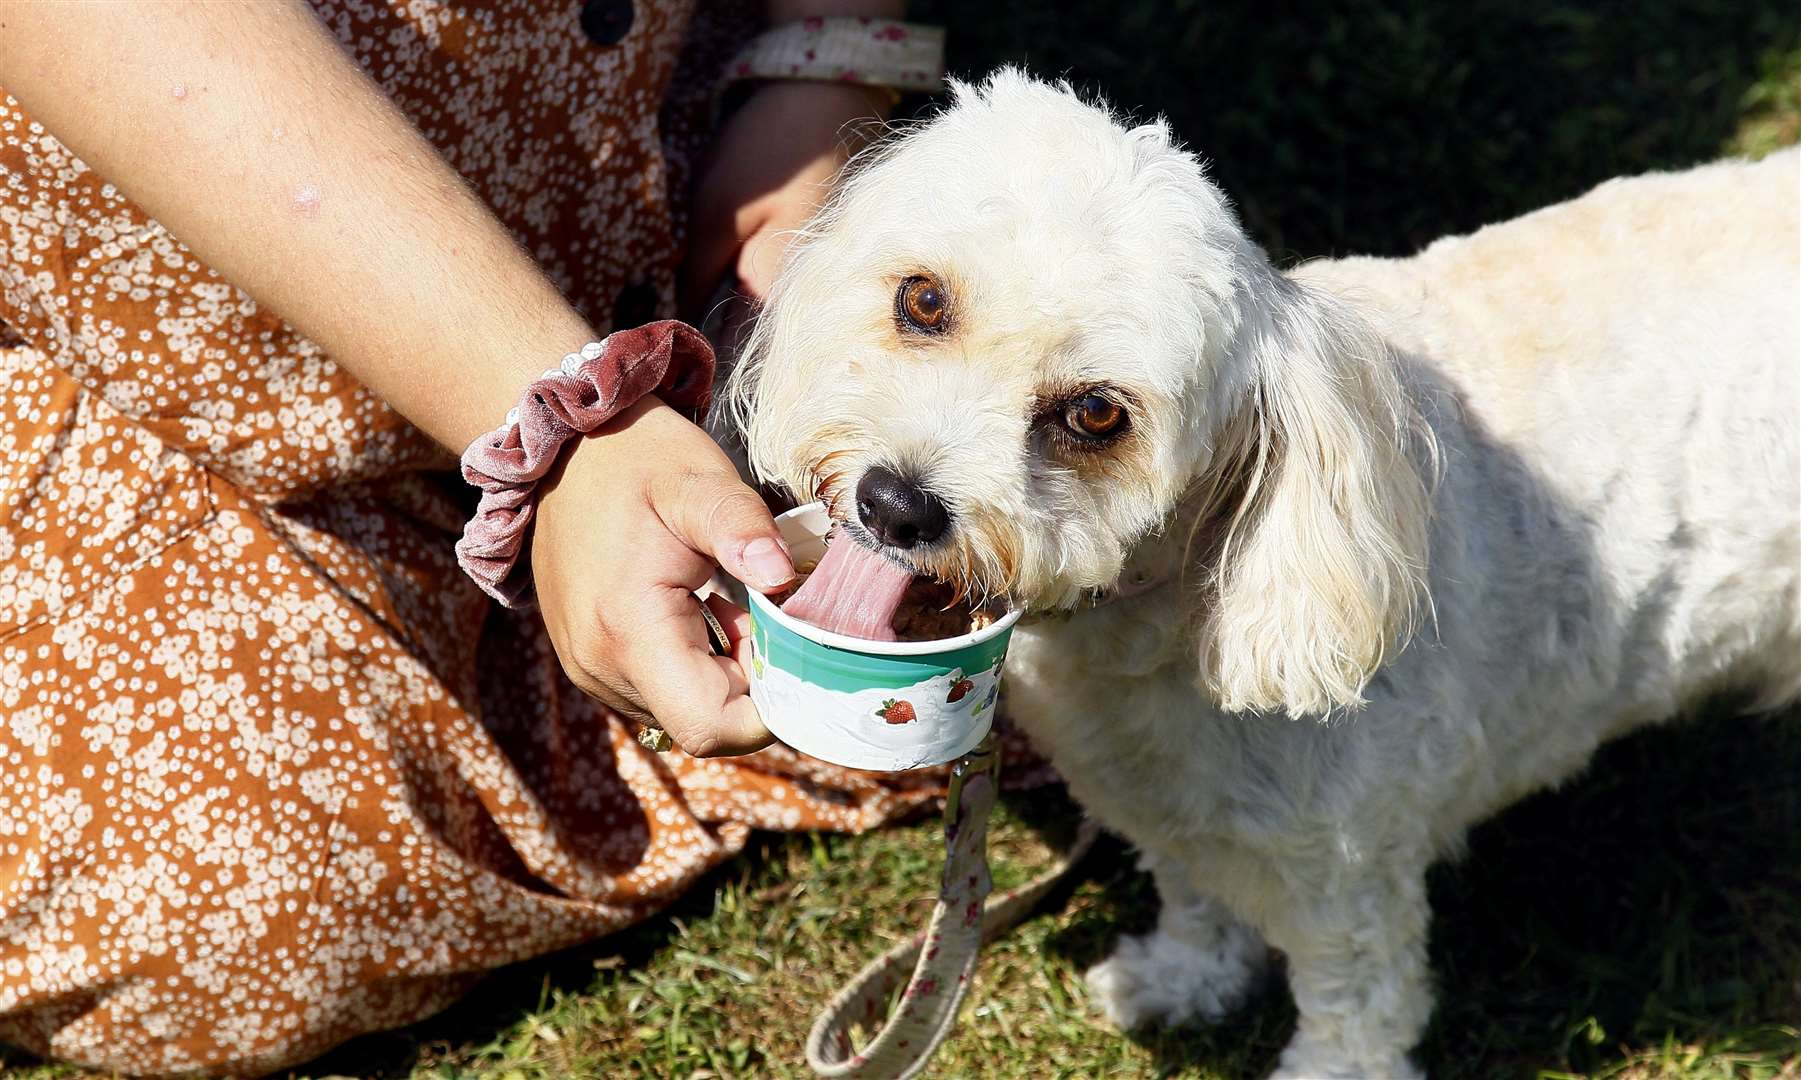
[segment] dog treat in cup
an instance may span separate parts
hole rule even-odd
[[[955,598],[949,587],[902,572],[897,580],[873,582],[870,619],[886,616],[891,640],[875,640],[830,632],[778,608],[782,598],[749,593],[752,622],[750,693],[770,731],[792,748],[837,765],[883,771],[899,771],[949,762],[974,748],[990,729],[998,696],[1000,673],[1018,611],[1000,613],[948,603]],[[822,505],[812,503],[776,518],[798,569],[806,574],[822,559],[831,522]],[[863,586],[863,575],[853,574],[833,586]],[[953,635],[922,640],[900,639],[946,631]],[[887,573],[872,566],[868,577]]]

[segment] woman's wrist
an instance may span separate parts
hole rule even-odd
[[[568,443],[601,430],[608,422],[652,397],[694,415],[704,413],[711,390],[714,362],[711,347],[699,332],[679,322],[666,321],[613,334],[602,342],[589,342],[529,383],[499,426],[473,439],[461,456],[463,478],[482,492],[477,510],[456,547],[459,564],[483,589],[507,606],[528,606],[533,595],[529,568],[523,561],[543,484],[556,468]]]
[[[437,393],[421,389],[387,398],[404,416],[452,452],[461,454],[470,444],[495,429],[518,404],[529,385],[560,365],[565,357],[600,337],[582,317],[567,306],[511,325],[483,328],[490,343],[482,352],[486,360],[474,369],[447,370],[434,364],[421,364],[417,372],[424,383],[437,385]]]

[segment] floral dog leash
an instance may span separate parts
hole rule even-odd
[[[1083,819],[1073,844],[1050,869],[1026,884],[992,898],[986,847],[988,820],[997,796],[1000,755],[992,733],[977,748],[954,763],[945,806],[946,861],[937,904],[926,930],[877,957],[833,997],[811,1028],[806,1047],[807,1063],[819,1076],[863,1080],[900,1080],[918,1075],[954,1026],[958,1008],[973,982],[981,943],[1018,923],[1087,854],[1100,830],[1091,819]],[[894,1012],[861,1050],[853,1051],[850,1033],[854,1024],[873,1025],[910,967],[911,975]]]

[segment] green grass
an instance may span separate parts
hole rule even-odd
[[[1801,713],[1771,720],[1728,719],[1656,730],[1609,748],[1580,784],[1526,801],[1474,835],[1469,860],[1434,872],[1434,956],[1442,1003],[1422,1053],[1434,1076],[1801,1077]],[[939,871],[937,825],[929,820],[860,837],[769,837],[666,916],[599,946],[511,970],[446,1015],[415,1030],[361,1041],[321,1063],[318,1071],[416,1077],[706,1076],[801,1076],[801,1046],[815,1009],[868,958],[924,921]],[[1150,927],[1155,893],[1118,845],[1107,842],[1045,911],[986,952],[976,995],[932,1074],[950,1077],[1150,1076],[1244,1077],[1267,1071],[1291,1031],[1293,1007],[1278,988],[1228,1025],[1118,1034],[1090,1015],[1079,976],[1122,933]],[[1010,797],[996,826],[994,858],[1001,888],[1024,880],[1067,840],[1077,812],[1055,789]]]
[[[1435,1076],[1529,1075],[1539,1070],[1598,1076],[1801,1076],[1801,714],[1777,722],[1733,721],[1661,731],[1609,748],[1591,776],[1567,791],[1530,800],[1477,833],[1468,862],[1436,873],[1434,957],[1444,1000],[1423,1053]],[[438,1024],[339,1055],[329,1067],[350,1072],[371,1053],[392,1054],[402,1076],[747,1075],[800,1076],[800,1048],[815,1008],[865,960],[924,920],[938,869],[936,825],[930,821],[863,837],[772,837],[666,919],[553,965],[527,965]],[[933,1075],[965,1077],[1144,1076],[1242,1077],[1266,1071],[1291,1031],[1292,1006],[1279,990],[1224,1027],[1147,1031],[1125,1039],[1090,1016],[1078,974],[1121,932],[1149,928],[1156,905],[1152,888],[1116,844],[1090,858],[1080,883],[985,955],[979,991]],[[993,844],[1000,886],[1023,880],[1067,839],[1076,811],[1054,790],[1009,799]],[[444,1037],[499,1018],[492,1038],[476,1042]]]
[[[1102,5],[1008,2],[956,4],[919,5],[952,27],[952,65],[967,74],[1013,59],[1095,89],[1142,115],[1160,112],[1206,157],[1257,237],[1281,257],[1410,252],[1431,239],[1570,196],[1611,175],[1771,149],[1801,140],[1801,8],[1702,0],[1648,4],[1351,1],[1330,6],[1139,0]],[[1656,730],[1608,748],[1580,782],[1523,803],[1473,835],[1469,860],[1435,871],[1433,959],[1441,1001],[1421,1055],[1435,1077],[1801,1078],[1801,713],[1770,721],[1728,720]],[[545,1078],[573,1076],[802,1076],[801,1044],[815,1009],[868,958],[924,921],[935,886],[939,839],[930,820],[860,836],[765,836],[666,914],[603,942],[500,972],[457,1006],[420,1026],[357,1040],[294,1076]],[[931,1074],[945,1077],[1254,1076],[1269,1068],[1292,1028],[1293,1006],[1278,988],[1226,1025],[1117,1034],[1091,1016],[1079,976],[1116,937],[1154,921],[1155,894],[1118,845],[1106,841],[1044,912],[986,951],[977,991]],[[1029,876],[1067,836],[1076,812],[1055,790],[1010,798],[996,827],[997,878],[1003,886]],[[38,1063],[0,1048],[0,1074],[11,1080],[75,1080],[82,1070]]]
[[[1801,1078],[1801,712],[1768,719],[1719,719],[1658,729],[1607,748],[1579,783],[1526,801],[1473,835],[1469,859],[1433,873],[1433,960],[1442,1002],[1421,1053],[1434,1077]],[[411,1029],[359,1039],[293,1076],[537,1080],[575,1076],[802,1077],[801,1046],[815,1009],[868,958],[924,921],[939,871],[937,826],[931,819],[862,836],[765,836],[666,914],[614,938],[501,972],[451,1010]],[[1117,843],[1106,840],[1044,911],[985,952],[976,992],[931,1075],[950,1077],[1251,1077],[1267,1071],[1291,1031],[1294,1009],[1278,987],[1224,1026],[1149,1030],[1122,1037],[1090,1015],[1079,976],[1121,932],[1143,931],[1154,921],[1155,893]],[[1056,789],[1009,796],[995,826],[994,858],[1000,887],[1021,882],[1067,841],[1077,813]],[[11,1080],[71,1080],[89,1075],[68,1067],[23,1065],[5,1072]]]

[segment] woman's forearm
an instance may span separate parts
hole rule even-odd
[[[0,8],[0,84],[90,165],[166,227],[208,265],[323,346],[332,357],[446,447],[458,451],[501,419],[528,381],[593,334],[470,190],[338,46],[303,3],[278,0],[241,3],[15,1]]]

